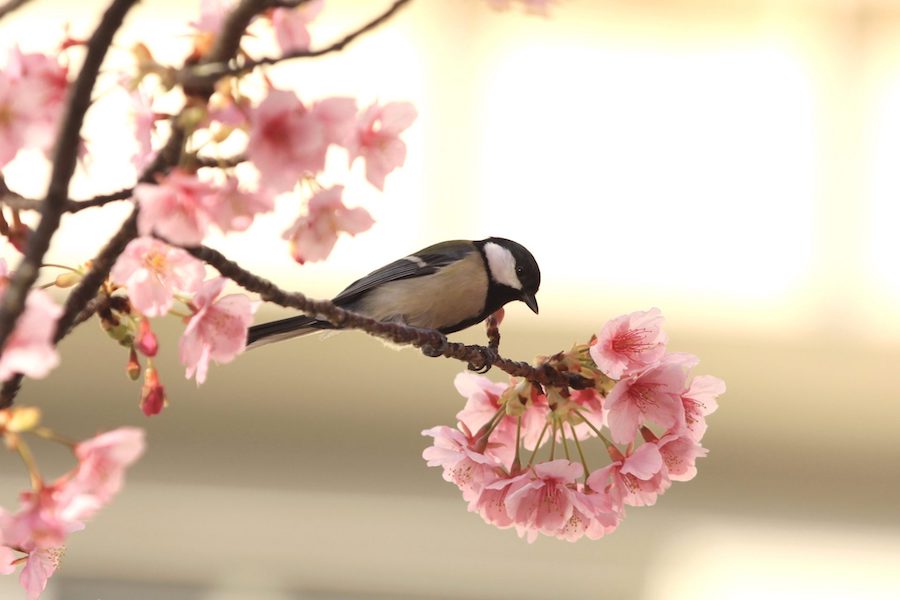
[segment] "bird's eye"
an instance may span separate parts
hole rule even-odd
[[[522,266],[518,266],[515,268],[515,272],[519,275],[523,274],[525,272],[525,268]]]

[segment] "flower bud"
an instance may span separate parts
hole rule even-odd
[[[70,271],[61,274],[57,276],[54,285],[60,288],[68,288],[78,283],[82,279],[82,275],[79,273]]]
[[[135,348],[145,356],[152,357],[156,356],[158,349],[158,340],[150,327],[149,320],[145,318],[141,318],[139,323],[138,332],[135,338]]]
[[[160,384],[157,371],[152,367],[148,367],[145,372],[140,404],[142,412],[147,416],[152,416],[160,413],[163,408],[167,403],[164,387]]]
[[[41,417],[40,409],[33,407],[14,407],[0,411],[0,429],[11,432],[18,433],[29,431],[33,429],[39,425]]]
[[[141,367],[136,351],[132,347],[126,368],[126,372],[131,380],[135,381],[140,377]]]

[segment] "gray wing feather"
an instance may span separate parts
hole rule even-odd
[[[433,274],[441,268],[458,260],[470,252],[475,251],[475,246],[444,242],[427,248],[413,255],[399,259],[374,271],[352,283],[331,300],[339,306],[345,306],[352,303],[365,293],[388,282],[418,277]]]

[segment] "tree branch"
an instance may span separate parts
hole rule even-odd
[[[101,207],[113,202],[129,199],[133,193],[133,188],[126,188],[112,193],[99,195],[88,199],[80,200],[66,199],[63,212],[74,213],[88,208]],[[25,197],[0,185],[0,204],[8,206],[13,209],[41,211],[43,200]]]
[[[286,292],[273,283],[244,269],[214,249],[204,246],[183,248],[190,254],[214,267],[224,276],[232,280],[250,292],[258,293],[262,299],[285,307],[294,308],[323,319],[339,327],[358,329],[398,344],[412,345],[430,356],[442,356],[464,361],[474,370],[494,366],[511,375],[525,378],[532,382],[561,388],[568,387],[579,389],[593,387],[594,381],[577,374],[564,372],[546,364],[535,367],[526,363],[501,357],[497,351],[488,347],[449,342],[445,335],[436,330],[412,327],[401,324],[380,322],[365,316],[345,310],[328,301],[311,299],[298,292]]]
[[[396,0],[393,4],[383,13],[359,29],[354,31],[328,46],[315,50],[306,49],[293,51],[278,57],[267,57],[256,60],[248,60],[237,66],[232,66],[226,61],[209,61],[184,71],[180,75],[182,85],[187,89],[192,89],[206,85],[211,87],[215,81],[229,75],[238,75],[248,73],[258,66],[275,64],[279,62],[296,58],[307,58],[316,57],[343,50],[346,46],[362,35],[376,28],[391,18],[403,5],[407,4],[410,0]]]
[[[101,65],[115,33],[121,25],[127,12],[139,0],[114,0],[105,13],[88,43],[86,57],[77,78],[70,89],[61,128],[57,138],[50,182],[46,195],[41,207],[41,220],[28,242],[25,255],[12,276],[0,304],[0,350],[4,347],[25,304],[26,297],[37,277],[40,264],[65,210],[69,183],[76,165],[79,137],[85,114],[90,104],[92,91]]]
[[[19,8],[25,5],[29,0],[8,0],[7,2],[0,6],[0,19],[6,16],[10,13]]]

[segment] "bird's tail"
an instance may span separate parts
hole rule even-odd
[[[327,322],[303,315],[302,315],[251,326],[248,331],[246,349],[250,349],[271,343],[304,335],[325,329],[331,329],[335,327]]]

